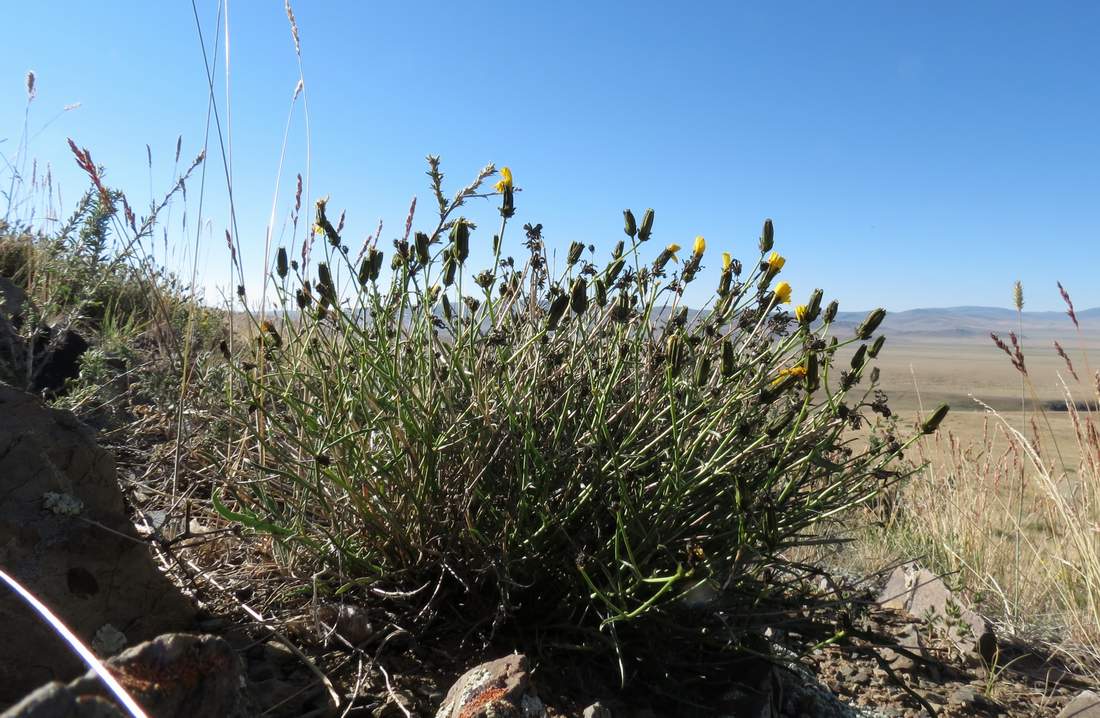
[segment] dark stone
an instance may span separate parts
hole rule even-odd
[[[151,639],[165,632],[189,628],[195,609],[157,568],[147,544],[139,538],[128,518],[111,456],[97,446],[90,432],[69,412],[47,408],[39,398],[0,384],[0,537],[0,565],[64,621],[86,644],[96,648],[96,633],[121,634],[131,643]],[[5,589],[0,595],[0,708],[6,707],[39,686],[54,680],[69,681],[87,668],[69,646],[20,597]]]
[[[54,395],[62,393],[68,380],[77,378],[80,372],[81,360],[90,345],[81,335],[71,329],[66,329],[59,332],[55,329],[50,329],[45,333],[46,339],[44,348],[36,356],[34,367],[32,389],[35,393],[42,392]]]

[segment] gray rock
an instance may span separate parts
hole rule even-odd
[[[72,693],[64,683],[52,682],[27,696],[17,704],[2,714],[2,718],[128,718],[128,714],[117,707],[111,702],[99,696],[78,696]]]
[[[515,654],[484,663],[469,670],[452,685],[436,714],[436,718],[489,718],[493,716],[522,716],[526,718],[535,718],[546,713],[539,700],[536,704],[530,700],[533,694],[526,656]]]
[[[968,685],[964,685],[954,690],[949,697],[949,702],[953,704],[966,706],[975,704],[980,701],[980,695],[974,686]]]
[[[149,549],[138,537],[128,519],[111,457],[97,446],[89,430],[68,412],[46,408],[38,398],[0,384],[0,535],[0,564],[62,619],[88,646],[108,623],[131,643],[151,639],[162,633],[188,628],[195,610],[155,565]],[[70,680],[87,669],[69,646],[16,595],[6,590],[0,592],[0,640],[4,658],[0,660],[0,707],[10,705],[30,691],[53,680]],[[47,493],[56,495],[47,510]]]
[[[1100,695],[1090,690],[1084,690],[1071,700],[1058,715],[1058,718],[1100,718]]]
[[[613,715],[611,710],[601,703],[597,701],[584,709],[582,713],[582,718],[612,718]]]
[[[240,690],[242,681],[241,668],[236,655],[225,640],[212,636],[169,634],[127,650],[106,662],[120,683],[150,716],[161,718],[190,718],[196,716],[221,716],[231,718],[245,715],[244,700]],[[2,714],[1,718],[55,718],[59,716],[113,718],[126,715],[106,698],[108,691],[94,672],[89,672],[68,684],[53,682],[42,687]]]
[[[988,662],[993,661],[996,650],[996,638],[991,624],[978,614],[964,605],[937,575],[912,563],[895,569],[877,600],[884,607],[902,610],[916,617],[930,619],[943,629],[945,634],[956,646],[962,654],[979,657]]]

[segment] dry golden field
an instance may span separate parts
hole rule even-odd
[[[997,422],[978,401],[984,402],[1031,439],[1034,422],[1039,428],[1040,444],[1050,444],[1051,431],[1069,466],[1077,464],[1078,450],[1069,412],[1052,410],[1036,411],[1036,399],[1041,406],[1064,400],[1067,386],[1076,401],[1096,401],[1095,387],[1084,384],[1090,372],[1100,368],[1100,335],[1079,343],[1067,319],[1067,329],[1060,340],[1082,382],[1075,381],[1053,344],[1054,331],[1030,341],[1026,338],[1023,347],[1031,388],[1022,384],[1022,378],[1009,359],[988,336],[962,336],[909,337],[904,334],[887,334],[887,342],[876,363],[881,368],[881,387],[889,395],[891,408],[905,421],[914,421],[922,406],[927,412],[946,401],[952,408],[941,429],[941,443],[951,434],[963,447],[981,443],[994,434]],[[1086,363],[1086,354],[1097,365]],[[1021,396],[1027,411],[1021,411]]]
[[[944,401],[953,408],[935,436],[922,438],[906,457],[925,466],[903,489],[897,514],[872,514],[882,522],[849,548],[843,560],[861,569],[914,557],[956,581],[1006,633],[1037,638],[1079,660],[1089,673],[1100,667],[1100,439],[1096,372],[1100,367],[1100,326],[1083,324],[1080,335],[1065,315],[1025,319],[1023,350],[1029,380],[1025,384],[1009,357],[977,326],[951,331],[958,319],[948,311],[939,317],[939,331],[908,332],[886,329],[887,342],[876,363],[881,372],[880,384],[901,422],[911,427],[922,408],[926,414]],[[1087,402],[1093,411],[1082,409],[1075,425],[1073,413],[1050,406],[1067,400],[1067,388],[1078,407]],[[1007,343],[1010,325],[1002,312],[999,325],[991,326]],[[1057,338],[1081,380],[1076,380],[1053,344]],[[1025,442],[1004,429],[1005,422],[1022,432]],[[1075,426],[1083,428],[1080,442]]]

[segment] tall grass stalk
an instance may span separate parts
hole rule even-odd
[[[908,483],[899,498],[899,508],[875,542],[887,544],[890,554],[921,555],[937,570],[957,574],[984,611],[1001,620],[1004,632],[1047,643],[1094,676],[1100,675],[1100,429],[1095,411],[1100,398],[1096,375],[1079,376],[1069,355],[1057,341],[1054,345],[1078,387],[1084,382],[1085,402],[1063,379],[1062,392],[1079,459],[1070,467],[1051,421],[1050,410],[1035,398],[1035,389],[1026,371],[1019,372],[1046,431],[1040,446],[1039,422],[1031,421],[1036,435],[1030,436],[1003,415],[982,403],[989,417],[981,438],[967,445],[950,433],[917,443],[918,456],[925,467],[918,479]],[[1019,371],[1024,366],[1022,349],[999,342]],[[1084,363],[1089,363],[1079,323],[1074,321]],[[1072,320],[1076,319],[1068,293],[1060,287]]]

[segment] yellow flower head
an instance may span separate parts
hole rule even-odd
[[[786,260],[777,251],[772,251],[767,260],[769,271],[774,274],[780,271],[784,265]]]
[[[495,184],[495,188],[498,192],[502,192],[506,189],[509,189],[513,187],[513,181],[511,169],[505,166],[500,169],[501,179]]]
[[[775,299],[777,303],[789,303],[790,301],[792,289],[790,283],[783,281],[776,286],[774,293]]]
[[[697,236],[694,241],[693,252],[696,255],[701,256],[705,252],[706,244],[704,237],[700,236]]]
[[[801,378],[807,376],[807,370],[805,366],[799,365],[794,367],[781,369],[778,373],[776,378],[772,382],[773,386],[780,384],[787,376],[791,376]]]
[[[671,260],[679,262],[676,254],[681,248],[680,244],[672,243],[666,246],[666,250],[671,256]]]
[[[722,267],[723,271],[727,271],[731,268],[732,258],[729,252],[722,252]]]
[[[807,316],[810,308],[806,305],[797,305],[795,308],[795,313],[796,319],[800,322],[804,322]]]

